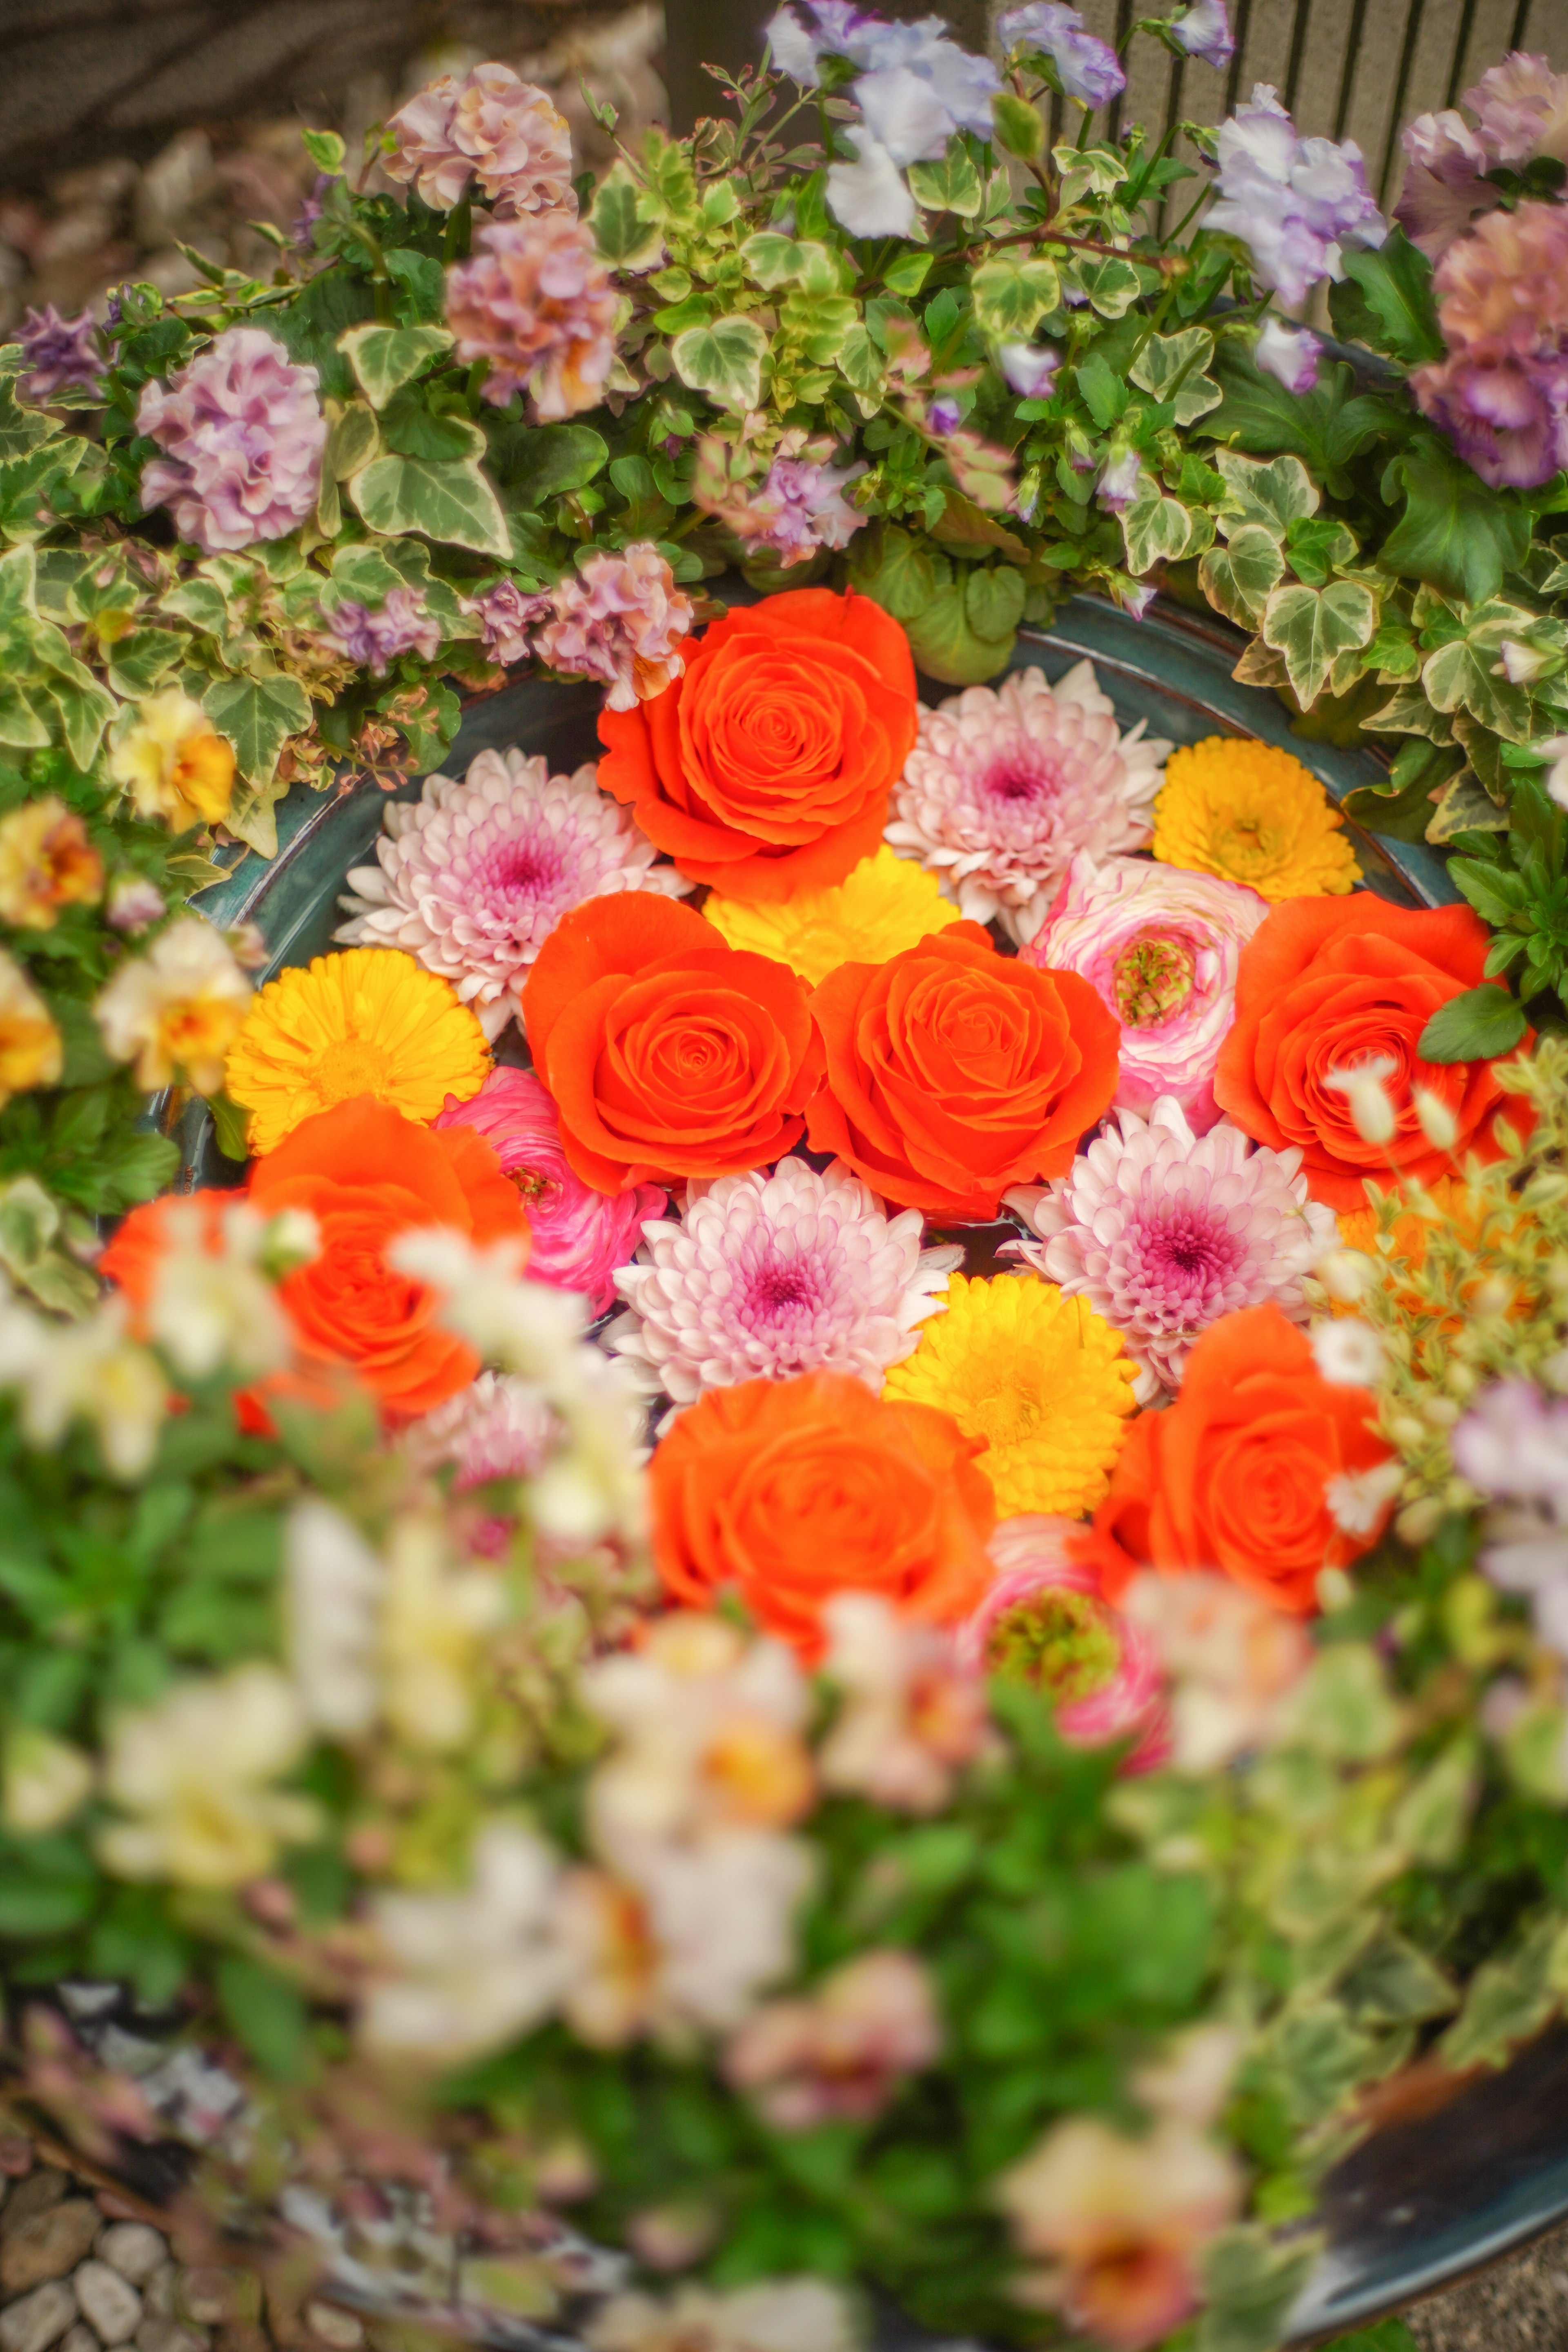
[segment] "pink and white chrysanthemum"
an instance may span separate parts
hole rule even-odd
[[[1038,668],[1018,670],[995,688],[973,686],[932,709],[921,709],[919,740],[893,793],[894,815],[885,834],[890,845],[936,872],[965,916],[983,922],[997,919],[1018,943],[1034,938],[1076,853],[1086,850],[1094,860],[1146,845],[1170,742],[1144,737],[1142,720],[1124,736],[1087,659],[1050,687]]]
[[[1333,1212],[1310,1199],[1299,1152],[1257,1148],[1227,1121],[1197,1139],[1175,1099],[1163,1096],[1146,1120],[1126,1108],[1077,1160],[1068,1176],[1044,1188],[1016,1188],[1004,1197],[1037,1237],[1015,1244],[1018,1254],[1069,1296],[1081,1293],[1115,1330],[1141,1368],[1134,1393],[1145,1404],[1180,1385],[1185,1355],[1200,1332],[1221,1317],[1271,1299],[1295,1321],[1307,1318],[1302,1280],[1336,1241]]]
[[[646,1263],[618,1269],[615,1279],[631,1309],[606,1334],[612,1346],[641,1368],[679,1404],[689,1403],[706,1390],[757,1378],[784,1379],[814,1368],[853,1373],[879,1390],[886,1369],[912,1352],[921,1323],[942,1307],[948,1276],[963,1254],[955,1247],[921,1248],[921,1213],[908,1210],[890,1219],[869,1190],[837,1163],[822,1175],[799,1158],[784,1158],[775,1168],[691,1185],[683,1221],[653,1220],[644,1225]]]
[[[426,780],[420,801],[388,804],[375,865],[355,867],[347,876],[353,895],[340,901],[352,919],[334,934],[342,943],[399,948],[450,981],[493,1039],[518,1008],[529,968],[561,917],[591,897],[638,887],[680,896],[692,887],[672,866],[654,865],[658,853],[629,814],[596,789],[595,767],[586,764],[570,776],[550,774],[546,760],[513,751],[479,752],[462,781],[435,773]]]

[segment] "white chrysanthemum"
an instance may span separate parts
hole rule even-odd
[[[885,833],[889,844],[935,871],[965,916],[984,922],[996,918],[1021,945],[1035,936],[1076,852],[1088,851],[1095,861],[1146,845],[1170,742],[1143,736],[1144,720],[1124,736],[1119,732],[1111,702],[1099,688],[1091,665],[1085,659],[1051,687],[1038,668],[1024,668],[994,688],[975,686],[920,714],[920,737],[893,794],[895,814]]]
[[[657,852],[628,814],[596,788],[595,766],[585,764],[570,776],[550,774],[547,760],[513,751],[479,752],[461,780],[431,774],[418,802],[388,804],[375,865],[350,869],[351,892],[340,902],[352,918],[334,936],[344,944],[398,948],[451,982],[493,1039],[518,1006],[528,970],[554,925],[571,908],[597,895],[638,887],[680,896],[692,887],[670,866],[654,866]]]
[[[821,1175],[802,1160],[786,1157],[775,1168],[691,1186],[683,1222],[650,1221],[644,1226],[647,1262],[617,1270],[615,1279],[633,1311],[609,1328],[611,1346],[647,1369],[676,1403],[692,1402],[704,1390],[759,1377],[784,1378],[811,1368],[855,1373],[879,1390],[886,1369],[912,1352],[920,1323],[942,1307],[948,1275],[963,1255],[956,1247],[921,1248],[921,1213],[907,1210],[890,1220],[872,1192],[837,1163]]]
[[[1300,1151],[1254,1148],[1237,1128],[1222,1121],[1198,1140],[1173,1097],[1157,1100],[1147,1121],[1125,1109],[1074,1163],[1069,1175],[1045,1188],[1018,1188],[1004,1197],[1039,1238],[1016,1244],[1018,1253],[1068,1296],[1080,1292],[1117,1331],[1142,1369],[1134,1393],[1145,1403],[1179,1386],[1186,1353],[1200,1332],[1220,1317],[1271,1299],[1295,1321],[1307,1318],[1301,1280],[1336,1241],[1333,1212],[1310,1200]]]

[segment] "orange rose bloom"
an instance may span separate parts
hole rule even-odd
[[[426,1413],[468,1384],[481,1369],[474,1350],[437,1321],[439,1294],[389,1266],[384,1251],[399,1233],[430,1224],[454,1227],[480,1245],[509,1236],[526,1243],[528,1228],[516,1187],[503,1173],[494,1148],[471,1127],[427,1129],[367,1095],[306,1119],[251,1169],[247,1198],[264,1217],[289,1208],[305,1208],[318,1220],[321,1244],[318,1259],[288,1274],[278,1292],[293,1328],[300,1370],[273,1376],[242,1398],[242,1416],[249,1426],[266,1425],[260,1402],[274,1391],[326,1399],[333,1369],[347,1367],[373,1391],[388,1419],[395,1423]],[[139,1310],[149,1304],[174,1198],[140,1205],[126,1219],[100,1263]],[[236,1195],[209,1191],[193,1197],[207,1211],[206,1246],[221,1248],[220,1211]]]
[[[603,711],[599,730],[607,753],[597,770],[600,786],[634,809],[642,830],[689,877],[742,900],[781,900],[800,890],[837,884],[880,845],[889,792],[918,737],[913,661],[903,628],[868,598],[815,587],[784,591],[715,622],[686,655],[685,672],[657,696],[626,712]]]
[[[1363,892],[1352,897],[1296,899],[1277,906],[1241,951],[1234,1024],[1221,1048],[1214,1086],[1218,1105],[1251,1139],[1278,1150],[1299,1146],[1312,1196],[1339,1210],[1361,1207],[1366,1175],[1386,1181],[1391,1165],[1428,1183],[1450,1169],[1452,1157],[1433,1148],[1419,1125],[1410,1090],[1417,1083],[1442,1099],[1458,1124],[1454,1156],[1500,1157],[1489,1132],[1490,1117],[1505,1101],[1490,1061],[1436,1066],[1419,1059],[1417,1040],[1438,1006],[1482,982],[1489,934],[1468,907],[1404,910]],[[1327,1083],[1329,1075],[1382,1056],[1394,1064],[1384,1083],[1398,1117],[1395,1133],[1386,1144],[1369,1144],[1356,1130],[1346,1094]],[[1514,1099],[1508,1115],[1517,1128],[1530,1124],[1529,1107]]]
[[[996,1517],[991,1486],[973,1463],[984,1443],[964,1437],[951,1416],[928,1406],[880,1402],[852,1375],[814,1370],[783,1381],[757,1380],[708,1391],[675,1422],[655,1454],[650,1475],[655,1557],[668,1591],[679,1605],[705,1607],[732,1589],[762,1626],[815,1662],[824,1648],[822,1605],[847,1589],[879,1594],[913,1617],[946,1623],[965,1617],[995,1576],[985,1548]]]
[[[982,926],[964,920],[877,966],[848,962],[831,973],[812,995],[812,1011],[826,1051],[827,1077],[808,1118],[811,1146],[838,1155],[879,1194],[933,1215],[973,1221],[994,1218],[1005,1188],[1066,1173],[1081,1136],[1110,1106],[1118,1078],[1120,1024],[1090,983],[1069,971],[1040,969],[998,954]]]
[[[555,1101],[566,1157],[584,1182],[610,1194],[647,1180],[742,1172],[779,1158],[802,1136],[805,1108],[820,1084],[822,1059],[804,985],[785,965],[731,947],[691,908],[649,893],[633,892],[592,898],[564,916],[542,948],[523,992],[524,1022],[535,1067]]]
[[[1202,1334],[1188,1357],[1183,1386],[1168,1411],[1144,1412],[1133,1422],[1090,1533],[1076,1540],[1078,1554],[1096,1566],[1106,1598],[1117,1601],[1141,1567],[1173,1572],[1217,1569],[1294,1614],[1315,1611],[1317,1577],[1325,1567],[1345,1567],[1375,1539],[1344,1533],[1327,1499],[1330,1482],[1386,1462],[1391,1451],[1370,1425],[1375,1408],[1368,1390],[1323,1381],[1307,1337],[1271,1302],[1226,1316]]]

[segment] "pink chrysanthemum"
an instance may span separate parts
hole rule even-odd
[[[975,686],[921,714],[920,739],[894,791],[895,817],[887,829],[887,841],[936,872],[965,916],[984,922],[998,917],[1013,939],[1025,943],[1036,934],[1074,855],[1086,850],[1095,860],[1146,844],[1169,742],[1143,737],[1143,720],[1124,737],[1087,660],[1075,665],[1052,688],[1037,667],[1016,672],[996,689]]]
[[[690,630],[694,612],[690,599],[676,587],[670,566],[651,541],[637,541],[616,552],[603,551],[589,557],[576,572],[566,574],[552,593],[553,619],[537,632],[533,646],[540,660],[556,671],[599,680],[608,686],[607,707],[615,710],[632,710],[638,700],[657,697],[686,667],[679,646]]]
[[[382,163],[388,177],[405,185],[416,182],[424,203],[437,210],[452,210],[474,180],[500,217],[553,210],[576,211],[569,125],[543,89],[524,82],[507,66],[492,62],[475,66],[465,77],[445,74],[418,92],[385,125],[395,143]]]
[[[885,1370],[912,1352],[921,1322],[942,1308],[948,1275],[963,1255],[954,1247],[921,1248],[921,1213],[908,1210],[890,1220],[871,1192],[837,1163],[820,1175],[801,1159],[784,1158],[771,1175],[761,1171],[690,1187],[683,1222],[658,1222],[644,1228],[647,1264],[623,1267],[615,1281],[632,1309],[608,1333],[611,1346],[647,1370],[676,1403],[692,1402],[704,1390],[761,1377],[781,1379],[815,1368],[854,1373],[879,1391]]]
[[[318,398],[318,371],[291,362],[281,344],[258,328],[231,327],[163,383],[154,380],[143,386],[136,424],[164,453],[144,467],[141,487],[142,507],[170,506],[181,538],[213,554],[285,536],[315,511],[327,426]]]
[[[1037,1237],[1014,1245],[1020,1255],[1069,1296],[1081,1293],[1115,1330],[1142,1368],[1135,1393],[1144,1404],[1180,1384],[1185,1355],[1199,1333],[1221,1317],[1272,1299],[1292,1319],[1306,1319],[1302,1278],[1336,1241],[1333,1212],[1310,1200],[1299,1151],[1258,1148],[1226,1121],[1196,1139],[1178,1104],[1167,1096],[1155,1102],[1148,1122],[1127,1109],[1075,1162],[1068,1176],[1045,1188],[1016,1188],[1004,1197]]]
[[[591,897],[641,887],[678,897],[691,887],[670,866],[654,866],[657,852],[627,812],[596,790],[595,767],[586,764],[571,776],[550,775],[547,760],[513,751],[479,752],[461,782],[437,773],[426,778],[419,802],[389,803],[374,866],[356,867],[347,877],[353,894],[340,901],[352,919],[334,936],[345,944],[400,948],[452,982],[493,1040],[518,1008],[528,969],[562,915]]]
[[[447,314],[460,360],[490,362],[482,388],[487,402],[502,404],[526,388],[540,421],[561,420],[597,404],[615,357],[615,325],[619,300],[587,226],[561,212],[490,224],[477,231],[475,254],[447,272]]]
[[[434,1124],[439,1129],[459,1124],[472,1126],[495,1147],[504,1172],[514,1178],[523,1197],[531,1234],[527,1272],[530,1278],[585,1295],[591,1315],[600,1316],[616,1301],[615,1270],[627,1264],[638,1244],[645,1221],[658,1217],[668,1204],[663,1187],[647,1182],[608,1195],[584,1184],[565,1159],[554,1102],[541,1081],[533,1075],[504,1065],[493,1070],[475,1096],[460,1103],[451,1097]]]
[[[486,1559],[500,1559],[507,1552],[518,1524],[515,1513],[485,1509],[478,1501],[465,1505],[461,1498],[497,1480],[536,1477],[563,1437],[563,1427],[537,1387],[521,1377],[485,1370],[468,1387],[409,1428],[403,1442],[416,1463],[426,1471],[451,1468],[455,1507],[450,1515],[450,1527],[467,1550]]]

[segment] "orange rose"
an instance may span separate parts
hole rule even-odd
[[[1277,1150],[1299,1147],[1312,1196],[1339,1210],[1362,1206],[1365,1176],[1386,1179],[1391,1165],[1428,1183],[1449,1170],[1452,1159],[1426,1140],[1410,1091],[1418,1083],[1444,1102],[1458,1125],[1454,1155],[1500,1156],[1489,1130],[1491,1115],[1505,1100],[1492,1062],[1430,1065],[1417,1055],[1420,1034],[1438,1006],[1482,982],[1489,934],[1468,907],[1405,910],[1362,892],[1352,897],[1296,899],[1277,906],[1241,951],[1234,1024],[1221,1048],[1214,1086],[1219,1106],[1248,1136]],[[1395,1133],[1386,1144],[1369,1144],[1356,1129],[1346,1093],[1328,1083],[1330,1075],[1380,1057],[1394,1066],[1384,1082],[1398,1114]],[[1516,1127],[1529,1124],[1528,1107],[1515,1101],[1508,1114]]]
[[[822,1061],[804,986],[788,968],[757,954],[731,949],[704,918],[677,902],[637,891],[593,898],[568,913],[550,934],[533,966],[522,996],[525,1025],[534,1065],[556,1104],[566,1157],[583,1181],[608,1194],[652,1179],[742,1172],[779,1158],[802,1136],[805,1108],[820,1083]]]
[[[293,1328],[300,1369],[262,1382],[242,1398],[242,1416],[249,1426],[265,1425],[264,1398],[281,1391],[321,1402],[331,1395],[332,1370],[348,1366],[374,1393],[390,1421],[423,1415],[468,1384],[481,1369],[476,1352],[437,1321],[439,1295],[387,1265],[386,1246],[405,1230],[432,1225],[452,1226],[481,1245],[507,1236],[526,1242],[528,1228],[516,1187],[503,1173],[494,1148],[471,1127],[430,1130],[366,1095],[305,1120],[252,1168],[247,1197],[263,1216],[294,1207],[310,1211],[321,1231],[321,1254],[286,1276],[278,1292]],[[133,1209],[101,1259],[102,1269],[141,1310],[150,1300],[175,1198]],[[206,1212],[206,1246],[219,1250],[221,1209],[236,1195],[209,1192],[193,1196]]]
[[[811,1009],[826,1047],[827,1076],[809,1116],[811,1146],[838,1155],[879,1194],[933,1215],[977,1221],[994,1218],[1005,1188],[1065,1173],[1081,1136],[1110,1106],[1117,1083],[1120,1026],[1091,984],[1072,972],[1039,969],[998,954],[982,927],[965,920],[877,965],[840,965],[814,992]]]
[[[889,792],[918,737],[913,662],[903,629],[869,599],[817,587],[785,591],[716,621],[687,654],[685,672],[656,697],[625,712],[602,713],[599,784],[634,810],[643,830],[689,876],[741,900],[775,900],[842,880],[880,844]]]
[[[1143,1566],[1172,1572],[1216,1569],[1293,1613],[1309,1614],[1317,1607],[1316,1581],[1322,1569],[1348,1565],[1373,1538],[1345,1534],[1333,1515],[1327,1492],[1331,1482],[1389,1460],[1389,1449],[1369,1426],[1375,1408],[1369,1391],[1322,1380],[1307,1337],[1270,1302],[1226,1316],[1202,1334],[1188,1357],[1183,1385],[1168,1411],[1143,1412],[1131,1425],[1092,1529],[1074,1548],[1097,1567],[1105,1596],[1115,1601]]]
[[[963,1619],[994,1577],[985,1547],[996,1516],[990,1484],[972,1463],[984,1443],[965,1438],[949,1415],[928,1406],[880,1402],[854,1376],[816,1370],[779,1382],[759,1380],[708,1391],[676,1421],[653,1456],[651,1493],[656,1561],[673,1601],[704,1608],[732,1588],[760,1624],[815,1661],[824,1647],[821,1609],[836,1593],[848,1590],[878,1593],[914,1617],[944,1623]]]

